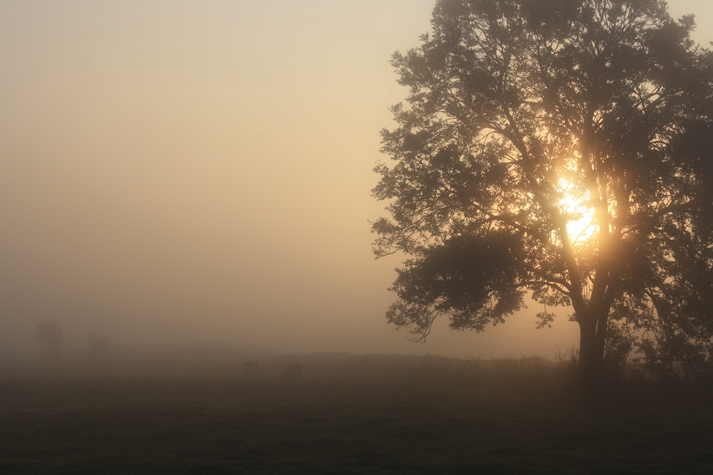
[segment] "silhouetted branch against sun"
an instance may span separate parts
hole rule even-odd
[[[387,313],[388,320],[425,338],[438,314],[448,314],[453,328],[481,330],[519,310],[528,290],[542,306],[572,306],[580,331],[580,365],[585,374],[598,374],[604,366],[608,338],[618,339],[617,359],[633,336],[648,361],[671,365],[679,361],[692,373],[713,358],[713,121],[713,53],[694,44],[688,37],[694,26],[692,16],[676,21],[668,16],[665,2],[654,0],[439,0],[433,10],[433,34],[422,36],[420,47],[393,55],[392,63],[409,93],[405,103],[392,108],[398,127],[382,131],[382,152],[392,159],[374,168],[381,178],[372,193],[376,199],[389,201],[388,216],[373,223],[377,257],[400,251],[409,256],[392,287],[399,299]],[[539,315],[540,326],[549,325],[554,315],[546,310]]]

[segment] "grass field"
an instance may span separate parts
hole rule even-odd
[[[173,376],[112,377],[69,376],[39,377],[5,373],[0,379],[0,474],[293,474],[410,474],[607,473],[678,474],[713,473],[713,406],[705,395],[657,390],[647,386],[617,386],[609,403],[595,404],[574,394],[548,370],[530,369],[515,371],[502,368],[477,372],[451,371],[447,377],[414,367],[408,377],[348,379],[305,374],[301,379]]]

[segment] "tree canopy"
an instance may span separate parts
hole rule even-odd
[[[388,216],[372,222],[377,258],[398,252],[407,255],[392,287],[399,299],[387,311],[387,320],[425,339],[438,315],[449,315],[451,328],[482,330],[521,309],[528,293],[545,309],[538,314],[538,326],[547,326],[555,316],[549,309],[562,305],[574,309],[570,317],[580,328],[580,368],[598,372],[607,361],[624,361],[634,349],[656,371],[672,371],[677,367],[694,373],[713,361],[713,53],[690,40],[695,18],[672,19],[661,0],[438,0],[433,11],[432,34],[422,36],[420,46],[405,53],[395,53],[391,60],[409,94],[406,103],[392,107],[397,128],[382,131],[382,150],[393,162],[377,164],[375,171],[381,176],[372,196],[388,202]]]

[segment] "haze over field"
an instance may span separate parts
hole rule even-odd
[[[0,353],[40,348],[35,338],[37,323],[54,321],[62,325],[68,348],[86,345],[87,331],[110,336],[116,346],[211,342],[250,349],[268,347],[277,352],[429,353],[463,357],[539,355],[552,359],[556,346],[563,350],[578,344],[578,330],[562,309],[551,329],[535,330],[535,306],[482,334],[452,332],[441,321],[425,344],[413,344],[387,324],[383,314],[395,297],[388,290],[401,256],[373,260],[369,221],[384,215],[384,205],[369,196],[378,179],[371,169],[381,159],[379,129],[392,126],[389,107],[407,97],[389,63],[390,54],[418,46],[418,36],[428,31],[433,1],[408,0],[368,1],[242,1],[228,2],[1,2],[0,14]],[[705,45],[713,36],[713,1],[673,0],[668,3],[673,17],[694,12],[698,26],[693,38]]]

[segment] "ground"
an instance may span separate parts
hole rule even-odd
[[[708,398],[685,391],[653,392],[645,386],[612,386],[610,402],[598,404],[575,394],[545,370],[524,374],[504,371],[440,378],[428,372],[390,380],[318,378],[305,374],[302,379],[227,377],[213,378],[187,377],[26,377],[17,374],[0,377],[0,473],[15,474],[144,474],[412,474],[605,473],[680,474],[713,473],[713,406]]]

